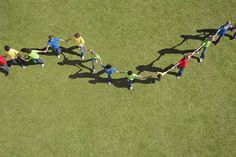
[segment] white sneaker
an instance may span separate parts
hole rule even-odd
[[[96,71],[94,68],[92,73],[95,73]]]
[[[84,60],[84,56],[80,57],[83,59],[81,60]]]
[[[27,67],[23,66],[21,67],[24,69]]]
[[[203,61],[203,59],[201,58],[199,58],[199,62],[202,63]]]
[[[128,89],[132,90],[133,88],[133,86],[132,86]]]
[[[60,55],[57,55],[57,58],[60,58]]]
[[[41,67],[44,67],[44,64],[41,64]]]
[[[111,82],[108,82],[108,85],[111,85]]]
[[[179,79],[182,77],[178,76],[176,77]]]
[[[98,62],[96,58],[95,61],[96,64]]]

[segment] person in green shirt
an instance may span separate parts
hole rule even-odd
[[[133,88],[133,83],[134,79],[140,79],[145,78],[143,76],[135,74],[131,71],[124,71],[126,72],[122,72],[124,73],[126,78],[127,78],[128,84],[128,89],[132,90]]]
[[[41,64],[42,67],[44,67],[44,62],[40,57],[38,53],[41,52],[47,52],[45,51],[40,51],[36,50],[26,49],[26,51],[28,54],[26,60],[28,62],[32,61],[34,64]]]
[[[203,49],[199,59],[199,61],[201,64],[204,58],[205,60],[205,53],[206,53],[208,48],[213,41],[214,37],[215,36],[210,35],[209,37],[204,40],[201,46],[202,46],[202,50]]]
[[[91,50],[89,50],[92,56],[91,60],[92,62],[92,72],[95,73],[96,72],[95,67],[95,63],[97,63],[98,59],[102,65],[102,61],[101,58],[95,51],[90,49]]]

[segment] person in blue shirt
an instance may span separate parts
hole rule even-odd
[[[52,48],[53,52],[55,52],[58,58],[60,58],[60,53],[61,55],[62,49],[60,47],[59,43],[60,41],[67,42],[64,40],[59,38],[55,38],[53,35],[49,35],[48,37],[49,39],[47,44],[47,48],[46,48],[45,52],[47,52],[50,46]]]
[[[225,24],[219,28],[216,34],[216,35],[220,36],[218,38],[214,43],[216,45],[217,45],[222,37],[226,34],[228,30],[232,28],[234,26],[232,26],[230,21],[227,21],[226,24]]]
[[[107,81],[108,85],[111,85],[112,79],[111,75],[114,73],[119,73],[119,71],[115,68],[110,65],[111,64],[103,65],[101,64],[102,67],[104,72],[107,74],[108,78],[108,83]]]

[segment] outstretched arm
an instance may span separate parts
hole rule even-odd
[[[46,53],[48,50],[50,46],[51,45],[47,45],[47,47],[45,51],[41,51],[44,52]]]

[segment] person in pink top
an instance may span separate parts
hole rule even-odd
[[[10,71],[10,69],[8,65],[6,60],[5,59],[1,54],[0,56],[0,65],[4,70],[5,71],[5,75],[8,76]]]

